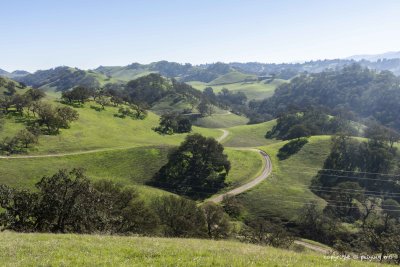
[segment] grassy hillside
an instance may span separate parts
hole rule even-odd
[[[102,74],[113,77],[114,79],[122,81],[129,81],[154,72],[150,71],[143,67],[134,67],[131,65],[127,65],[129,66],[101,66],[94,70],[95,71]]]
[[[262,158],[259,153],[252,151],[241,150],[237,150],[226,148],[226,150],[228,157],[231,162],[231,170],[226,178],[226,182],[229,186],[224,190],[229,190],[232,188],[237,187],[255,178],[261,171],[263,166],[263,162]]]
[[[232,71],[219,77],[210,82],[209,84],[212,85],[228,84],[233,83],[242,82],[246,80],[256,80],[257,78],[257,76],[256,75],[252,75],[246,74],[236,71]]]
[[[38,71],[32,74],[15,78],[19,81],[23,82],[28,85],[39,88],[49,91],[64,91],[79,85],[96,88],[102,86],[107,83],[114,83],[118,81],[112,77],[104,75],[104,74],[90,70],[82,70],[75,68],[68,67],[64,66],[65,67],[58,67],[53,69]]]
[[[257,100],[261,100],[272,96],[277,86],[287,81],[279,79],[275,79],[275,80],[271,82],[261,81],[254,81],[242,82],[228,83],[221,85],[216,85],[209,83],[204,83],[196,81],[188,83],[198,90],[203,90],[207,87],[212,87],[215,93],[220,92],[223,88],[227,88],[231,91],[236,92],[240,91],[246,94],[247,98],[250,100],[254,99]]]
[[[261,146],[273,143],[278,141],[271,139],[266,139],[265,135],[267,131],[272,129],[272,127],[276,124],[276,120],[272,120],[264,123],[249,125],[244,125],[232,127],[228,129],[229,133],[228,138],[224,139],[223,144],[230,147],[254,147]]]
[[[149,145],[176,145],[180,143],[186,135],[182,135],[162,136],[152,130],[152,128],[158,125],[159,117],[153,113],[150,112],[148,117],[144,120],[133,120],[129,118],[122,119],[114,116],[119,108],[109,107],[102,111],[97,111],[90,106],[97,106],[92,102],[88,102],[84,107],[75,109],[79,112],[79,120],[72,123],[70,129],[62,129],[60,134],[51,136],[45,135],[40,137],[39,144],[31,153],[32,154],[64,153],[68,152],[92,150],[97,149],[121,147],[126,148]],[[0,132],[0,139],[15,132],[24,127],[22,123],[17,123],[18,117],[10,117],[6,122],[4,130]],[[194,127],[193,132],[200,133],[207,136],[217,137],[221,135],[220,130],[208,129]]]
[[[186,109],[191,109],[191,106],[186,99],[180,96],[179,96],[170,95],[165,97],[161,100],[156,103],[151,109],[151,110],[157,114],[162,114],[170,112],[176,112],[180,113]]]
[[[2,95],[6,92],[8,91],[7,88],[8,84],[12,84],[16,87],[15,88],[17,94],[23,93],[29,88],[22,88],[22,87],[19,83],[11,79],[6,77],[0,76],[0,95]]]
[[[224,113],[226,114],[214,114],[211,116],[209,116],[197,119],[194,123],[197,126],[207,128],[226,128],[241,125],[246,125],[249,120],[245,117],[234,114],[228,114]]]
[[[316,136],[310,138],[308,143],[298,153],[283,161],[279,161],[276,156],[278,151],[287,141],[280,142],[261,147],[260,148],[268,153],[271,157],[273,165],[273,171],[271,176],[265,181],[253,189],[239,196],[245,205],[251,215],[266,215],[287,220],[295,220],[304,203],[315,199],[322,207],[325,203],[325,201],[313,194],[308,188],[312,179],[316,174],[318,168],[321,168],[325,159],[329,153],[330,136]]]
[[[3,266],[130,266],[237,266],[377,266],[372,263],[324,259],[322,255],[307,252],[300,253],[268,247],[247,244],[231,241],[218,241],[193,239],[132,237],[105,236],[37,234],[18,234],[4,231],[0,236],[0,257]]]

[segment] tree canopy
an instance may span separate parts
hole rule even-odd
[[[229,172],[230,168],[230,163],[226,154],[223,153],[224,149],[222,145],[212,138],[207,138],[199,134],[194,134],[186,137],[185,141],[174,151],[168,156],[168,163],[161,168],[154,176],[151,183],[152,184],[176,193],[194,198],[204,198],[216,192],[225,186],[225,178]]]

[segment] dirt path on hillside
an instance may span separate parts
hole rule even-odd
[[[218,129],[221,130],[223,132],[222,136],[221,136],[216,139],[218,142],[222,142],[224,139],[228,137],[229,133],[230,132],[224,129]]]
[[[313,250],[319,253],[326,254],[328,254],[332,251],[325,248],[315,245],[302,241],[298,240],[297,239],[294,243],[305,247],[309,249]]]
[[[263,158],[264,166],[261,174],[251,181],[227,192],[210,198],[205,201],[210,201],[216,203],[218,203],[222,201],[224,196],[229,195],[238,195],[254,187],[260,183],[268,177],[272,171],[272,164],[269,156],[264,151],[257,149],[253,149],[249,148],[244,150],[254,151],[260,153]]]
[[[40,158],[61,157],[68,156],[72,156],[77,155],[94,153],[101,152],[113,151],[118,150],[129,149],[134,148],[139,146],[135,146],[133,147],[127,147],[107,148],[90,150],[66,153],[53,154],[35,155],[14,156],[0,156],[0,159],[21,159]],[[221,136],[216,139],[219,142],[223,141],[229,134],[228,130],[220,129],[223,133]]]

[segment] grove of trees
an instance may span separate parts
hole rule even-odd
[[[182,115],[177,113],[167,113],[162,115],[161,115],[160,119],[159,126],[155,127],[154,130],[155,131],[161,134],[165,134],[170,135],[176,133],[186,133],[191,132],[192,126],[191,119],[187,116]]]
[[[230,162],[226,154],[223,153],[224,147],[213,138],[207,138],[199,134],[193,134],[187,136],[184,142],[168,156],[168,162],[154,176],[150,184],[167,190],[182,195],[197,199],[205,198],[216,192],[225,186],[225,179],[229,172],[230,168]]]

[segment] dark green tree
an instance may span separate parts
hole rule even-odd
[[[199,134],[194,134],[186,137],[186,140],[174,151],[168,156],[168,163],[161,168],[154,176],[151,183],[155,185],[177,193],[196,198],[200,198],[205,197],[216,192],[225,185],[224,181],[230,169],[230,163],[226,154],[223,154],[224,149],[222,145],[212,138],[206,138]]]

